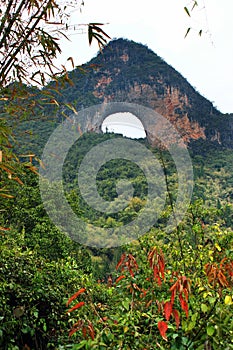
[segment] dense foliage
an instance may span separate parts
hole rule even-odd
[[[195,182],[193,201],[180,227],[170,234],[165,234],[163,228],[171,210],[168,202],[162,216],[150,232],[131,244],[117,249],[97,249],[80,246],[56,228],[47,216],[40,198],[37,175],[25,170],[21,180],[24,185],[14,182],[14,198],[5,198],[0,212],[2,226],[0,267],[1,271],[0,288],[1,298],[0,331],[0,345],[2,349],[77,349],[81,348],[143,349],[232,349],[233,306],[232,295],[232,280],[233,276],[232,257],[233,236],[232,232],[233,208],[231,203],[232,189],[232,162],[231,151],[214,151],[205,157],[193,155]],[[105,227],[123,224],[138,215],[143,207],[147,192],[147,181],[138,167],[121,160],[108,163],[100,169],[97,178],[100,193],[108,200],[117,200],[116,183],[119,179],[131,178],[134,188],[134,197],[124,211],[110,216],[100,215],[86,205],[77,189],[77,173],[79,165],[86,152],[97,143],[120,135],[108,134],[100,135],[86,134],[70,149],[64,169],[64,186],[68,200],[77,214],[88,222]],[[176,180],[175,167],[168,153],[154,150],[157,157],[163,158],[169,179],[169,190],[176,199]]]
[[[158,231],[152,236],[140,239],[136,244],[127,247],[116,268],[122,271],[115,275],[108,285],[104,287],[109,297],[104,303],[94,304],[95,308],[91,307],[93,300],[92,292],[87,288],[79,290],[69,299],[68,305],[75,299],[76,304],[67,311],[77,314],[77,319],[70,331],[70,335],[74,340],[74,345],[60,348],[67,348],[78,349],[82,348],[145,349],[201,349],[205,348],[216,349],[232,349],[232,281],[232,260],[227,257],[232,255],[232,250],[227,252],[222,247],[226,245],[225,237],[217,236],[211,248],[205,244],[198,242],[197,246],[192,246],[187,239],[183,242],[185,264],[188,268],[184,272],[183,261],[179,257],[179,247],[175,244],[163,243],[164,234]],[[228,233],[228,243],[232,245],[232,234]],[[203,234],[199,228],[199,236]]]

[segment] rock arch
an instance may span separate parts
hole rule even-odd
[[[158,113],[151,109],[137,104],[132,103],[120,102],[112,102],[110,103],[105,103],[93,106],[78,112],[78,115],[74,116],[74,123],[78,123],[82,133],[91,132],[102,133],[101,127],[104,120],[109,116],[113,114],[120,113],[131,113],[140,120],[142,124],[145,131],[148,142],[153,146],[157,144],[161,139],[163,140],[168,137],[172,143],[178,143],[177,134],[171,126],[169,121]]]

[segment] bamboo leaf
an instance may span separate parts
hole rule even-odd
[[[184,38],[186,38],[189,33],[191,29],[190,26],[187,30]]]
[[[187,7],[184,7],[184,9],[186,13],[189,17],[191,17],[190,13]]]

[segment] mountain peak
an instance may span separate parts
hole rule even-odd
[[[160,57],[145,45],[138,43],[134,42],[134,41],[122,38],[114,39],[108,43],[105,47],[102,52],[99,52],[96,58],[92,59],[92,61],[96,59],[102,61],[104,60],[105,62],[111,60],[113,56],[115,60],[119,59],[125,63],[127,62],[131,65],[136,64],[140,61],[145,61],[145,63],[152,60],[152,59],[157,61],[157,64],[166,64],[162,58]]]
[[[105,102],[127,102],[139,104],[154,110],[169,120],[176,128],[187,144],[190,145],[197,142],[214,144],[232,148],[233,132],[233,119],[231,115],[225,115],[221,113],[214,107],[212,103],[198,93],[179,72],[169,65],[160,57],[146,46],[126,39],[121,38],[112,40],[98,55],[85,65],[82,66],[86,73],[81,75],[79,68],[69,73],[75,87],[68,87],[64,94],[66,102],[74,103],[77,110],[84,107]]]

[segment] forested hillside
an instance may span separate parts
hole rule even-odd
[[[163,229],[172,209],[169,201],[157,223],[148,233],[132,244],[113,249],[99,249],[82,246],[71,239],[57,229],[47,216],[40,198],[37,176],[29,171],[21,178],[24,185],[16,184],[14,190],[14,198],[5,199],[1,211],[2,221],[6,228],[1,237],[1,332],[2,336],[1,345],[3,349],[20,349],[26,344],[31,349],[60,348],[107,348],[149,348],[151,342],[156,341],[163,348],[202,348],[205,341],[217,349],[232,348],[232,301],[231,297],[232,269],[231,265],[233,236],[231,228],[233,220],[232,193],[232,173],[233,167],[231,153],[227,150],[220,152],[216,150],[204,157],[195,155],[193,159],[195,178],[195,186],[190,208],[178,230],[166,235]],[[147,182],[144,175],[138,167],[123,160],[114,160],[100,169],[97,180],[100,194],[107,200],[117,200],[116,180],[130,178],[134,187],[134,196],[124,211],[111,215],[102,215],[89,207],[82,198],[77,190],[77,174],[79,165],[85,154],[98,143],[121,136],[113,134],[98,135],[90,133],[83,136],[71,150],[64,167],[64,181],[67,199],[77,215],[97,227],[112,227],[125,224],[136,217],[145,204],[147,192]],[[174,199],[176,195],[176,174],[173,162],[168,153],[154,150],[166,166],[166,170],[169,178],[169,191]],[[66,302],[71,295],[82,288],[86,290],[77,298],[86,304],[70,314],[66,314]],[[176,282],[181,284],[177,291],[179,297],[172,308],[173,318],[169,317],[171,304],[168,303],[171,287]],[[157,323],[163,321],[163,311],[166,319],[170,319],[168,331],[158,329]],[[122,272],[114,270],[120,260]],[[178,290],[186,290],[184,295]],[[187,298],[187,303],[181,298]],[[68,347],[69,343],[76,344]]]
[[[0,184],[1,205],[0,214],[0,349],[6,350],[85,349],[170,349],[174,350],[233,349],[233,230],[233,200],[232,115],[224,115],[207,100],[198,94],[182,76],[155,54],[142,45],[120,39],[112,42],[89,63],[72,71],[41,89],[33,88],[15,82],[6,88],[4,97],[0,102],[2,116],[0,133],[1,146],[12,158],[0,160],[1,173]],[[62,183],[53,181],[53,191],[58,193],[63,186],[65,197],[75,215],[86,224],[87,236],[86,245],[82,245],[57,227],[48,215],[40,192],[38,168],[47,166],[41,163],[43,150],[50,135],[61,122],[70,118],[78,111],[98,103],[115,101],[137,103],[151,108],[164,115],[176,126],[187,144],[192,163],[194,176],[194,187],[190,203],[181,223],[171,231],[166,230],[170,216],[177,217],[174,209],[178,190],[178,172],[174,160],[168,150],[151,145],[147,139],[138,139],[138,143],[149,150],[157,159],[162,170],[166,194],[162,193],[160,179],[153,177],[147,178],[138,165],[123,158],[111,159],[98,170],[96,181],[98,193],[110,205],[104,213],[96,209],[87,204],[79,188],[78,175],[82,161],[92,148],[104,142],[118,140],[123,143],[126,138],[118,134],[77,131],[82,134],[69,150],[62,168]],[[113,248],[116,237],[104,235],[100,228],[113,229],[123,228],[142,213],[147,203],[148,192],[151,187],[158,189],[151,211],[147,211],[148,220],[152,220],[164,194],[165,204],[159,217],[147,232],[125,244]],[[133,195],[129,196],[127,205],[119,211],[111,212],[113,205],[121,204],[123,190],[129,190],[124,181],[131,181]],[[59,205],[48,198],[47,207],[65,220],[69,220],[68,213],[58,211]],[[8,128],[13,131],[10,140],[6,137]],[[149,160],[144,160],[145,167],[150,168]],[[80,235],[84,226],[76,227]],[[88,183],[85,189],[87,195],[90,190]]]

